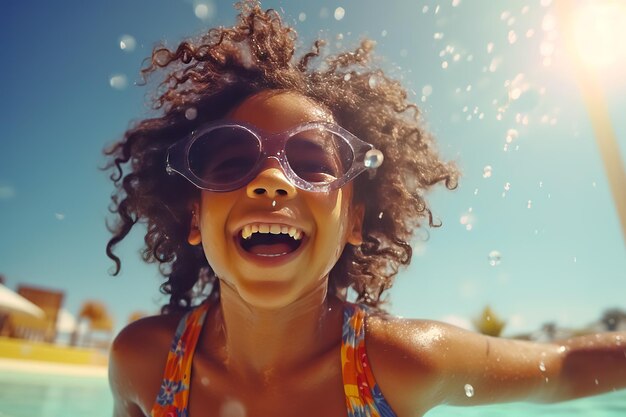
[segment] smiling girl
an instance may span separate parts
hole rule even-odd
[[[438,404],[471,405],[516,400],[557,401],[626,387],[626,341],[623,334],[604,334],[547,345],[486,337],[438,322],[394,318],[383,313],[381,298],[400,268],[411,261],[410,239],[424,221],[435,227],[423,194],[440,181],[452,190],[458,175],[455,165],[441,161],[427,132],[420,126],[418,108],[408,100],[405,88],[370,65],[372,44],[364,40],[358,49],[321,60],[321,41],[301,56],[295,56],[296,31],[284,25],[276,11],[262,11],[257,2],[245,2],[235,27],[213,29],[199,39],[182,42],[176,49],[156,48],[143,75],[166,72],[154,105],[163,114],[138,123],[107,151],[117,188],[112,204],[118,218],[106,251],[120,269],[120,261],[112,250],[138,222],[146,225],[144,260],[158,263],[165,279],[161,289],[171,297],[160,315],[133,322],[118,335],[111,350],[110,381],[115,401],[114,416],[419,416]],[[346,301],[349,287],[357,294],[355,303]]]

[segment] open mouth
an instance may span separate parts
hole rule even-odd
[[[255,223],[244,226],[238,234],[238,243],[245,252],[255,255],[265,257],[277,257],[287,255],[295,251],[301,246],[304,235],[303,231],[294,227],[277,224]]]

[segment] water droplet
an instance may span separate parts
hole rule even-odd
[[[577,257],[574,257],[573,260],[574,263],[577,263]]]
[[[494,44],[493,42],[489,42],[487,45],[487,53],[492,53],[494,48]]]
[[[122,90],[126,88],[128,83],[127,78],[125,75],[121,74],[115,74],[110,78],[109,82],[110,86],[118,90]]]
[[[437,40],[443,39],[444,35],[442,32],[437,32],[435,33],[434,33],[433,37],[436,41]]]
[[[202,385],[207,386],[209,385],[209,378],[207,377],[202,377],[201,380]]]
[[[435,9],[434,13],[437,14],[439,13],[440,7],[438,4]]]
[[[500,65],[502,61],[502,58],[496,57],[497,58],[493,58],[489,66],[489,71],[493,73],[494,72],[497,70]]]
[[[479,190],[477,187],[474,191],[474,195],[478,195],[479,191]]]
[[[239,401],[231,399],[229,399],[223,403],[220,409],[220,417],[246,417],[246,409],[244,405]]]
[[[121,49],[126,52],[131,52],[135,49],[136,45],[136,41],[134,37],[130,35],[124,35],[120,37],[119,42],[120,49]]]
[[[484,167],[483,172],[483,178],[488,178],[492,176],[492,167],[489,165],[488,165]]]
[[[334,18],[338,21],[343,19],[345,15],[345,9],[342,7],[337,7],[334,12]]]
[[[508,181],[506,184],[505,182],[504,189],[505,191],[509,191],[511,187],[511,185]]]
[[[364,164],[367,168],[378,168],[383,163],[384,157],[381,151],[376,149],[371,149],[365,153]]]
[[[423,14],[427,13],[429,9],[429,6],[425,5],[424,7],[423,5],[422,12]]]
[[[564,353],[567,349],[566,347],[562,345],[562,346],[559,347],[558,350],[559,353]]]
[[[469,384],[465,384],[464,386],[465,394],[468,398],[470,398],[474,396],[474,390],[473,386]]]
[[[185,110],[185,118],[188,120],[192,120],[196,119],[197,115],[197,109],[194,107],[190,107]]]
[[[277,202],[274,200],[272,202],[272,207],[276,207]]]
[[[519,132],[515,129],[509,129],[507,130],[506,141],[507,143],[511,143],[511,142],[519,137]]]
[[[495,250],[493,250],[488,254],[489,264],[492,266],[496,266],[500,264],[501,260],[501,255],[499,251]]]
[[[461,2],[461,0],[453,0],[452,3],[452,7],[457,7]]]
[[[351,78],[351,74],[347,73],[349,74],[345,74],[343,78],[345,82],[346,81],[349,81]]]
[[[547,32],[552,31],[555,29],[556,25],[555,17],[554,16],[550,14],[546,14],[543,19],[542,22],[542,29]]]
[[[527,208],[530,209],[532,208],[532,201],[530,200],[528,200],[527,204]]]
[[[298,19],[300,22],[304,22],[306,19],[306,13],[302,12],[300,14],[299,12]]]
[[[433,90],[432,86],[430,85],[425,85],[422,89],[422,94],[427,97],[431,95]]]
[[[378,216],[379,219],[382,219],[384,214],[382,211],[381,211]]]
[[[376,88],[378,84],[378,80],[376,75],[371,75],[368,81],[368,84],[371,89],[375,89]]]
[[[448,63],[449,62],[445,61],[443,63],[442,61],[441,67],[444,69],[448,68]]]
[[[61,213],[54,213],[55,218],[60,221],[61,221],[65,219],[65,214]]]
[[[594,381],[595,385],[599,385],[599,380],[598,379],[594,379]]]
[[[386,37],[388,33],[388,31],[386,30],[382,30],[381,35],[382,37]]]
[[[546,371],[546,367],[543,361],[542,360],[539,364],[539,367],[540,371],[544,372]]]
[[[215,6],[211,3],[197,3],[194,8],[194,13],[196,17],[202,20],[206,20],[213,17],[215,14]]]

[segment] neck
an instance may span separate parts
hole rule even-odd
[[[213,318],[220,346],[224,349],[220,355],[221,361],[229,371],[239,375],[246,380],[268,383],[287,374],[294,375],[294,369],[303,369],[341,341],[342,303],[336,297],[327,297],[327,283],[325,279],[320,286],[288,305],[277,309],[262,309],[251,305],[241,298],[236,290],[228,285],[221,284],[220,305],[215,311]]]

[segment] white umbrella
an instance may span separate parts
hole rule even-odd
[[[46,317],[45,312],[39,307],[24,297],[0,284],[0,312],[24,314],[38,318],[43,319]]]

